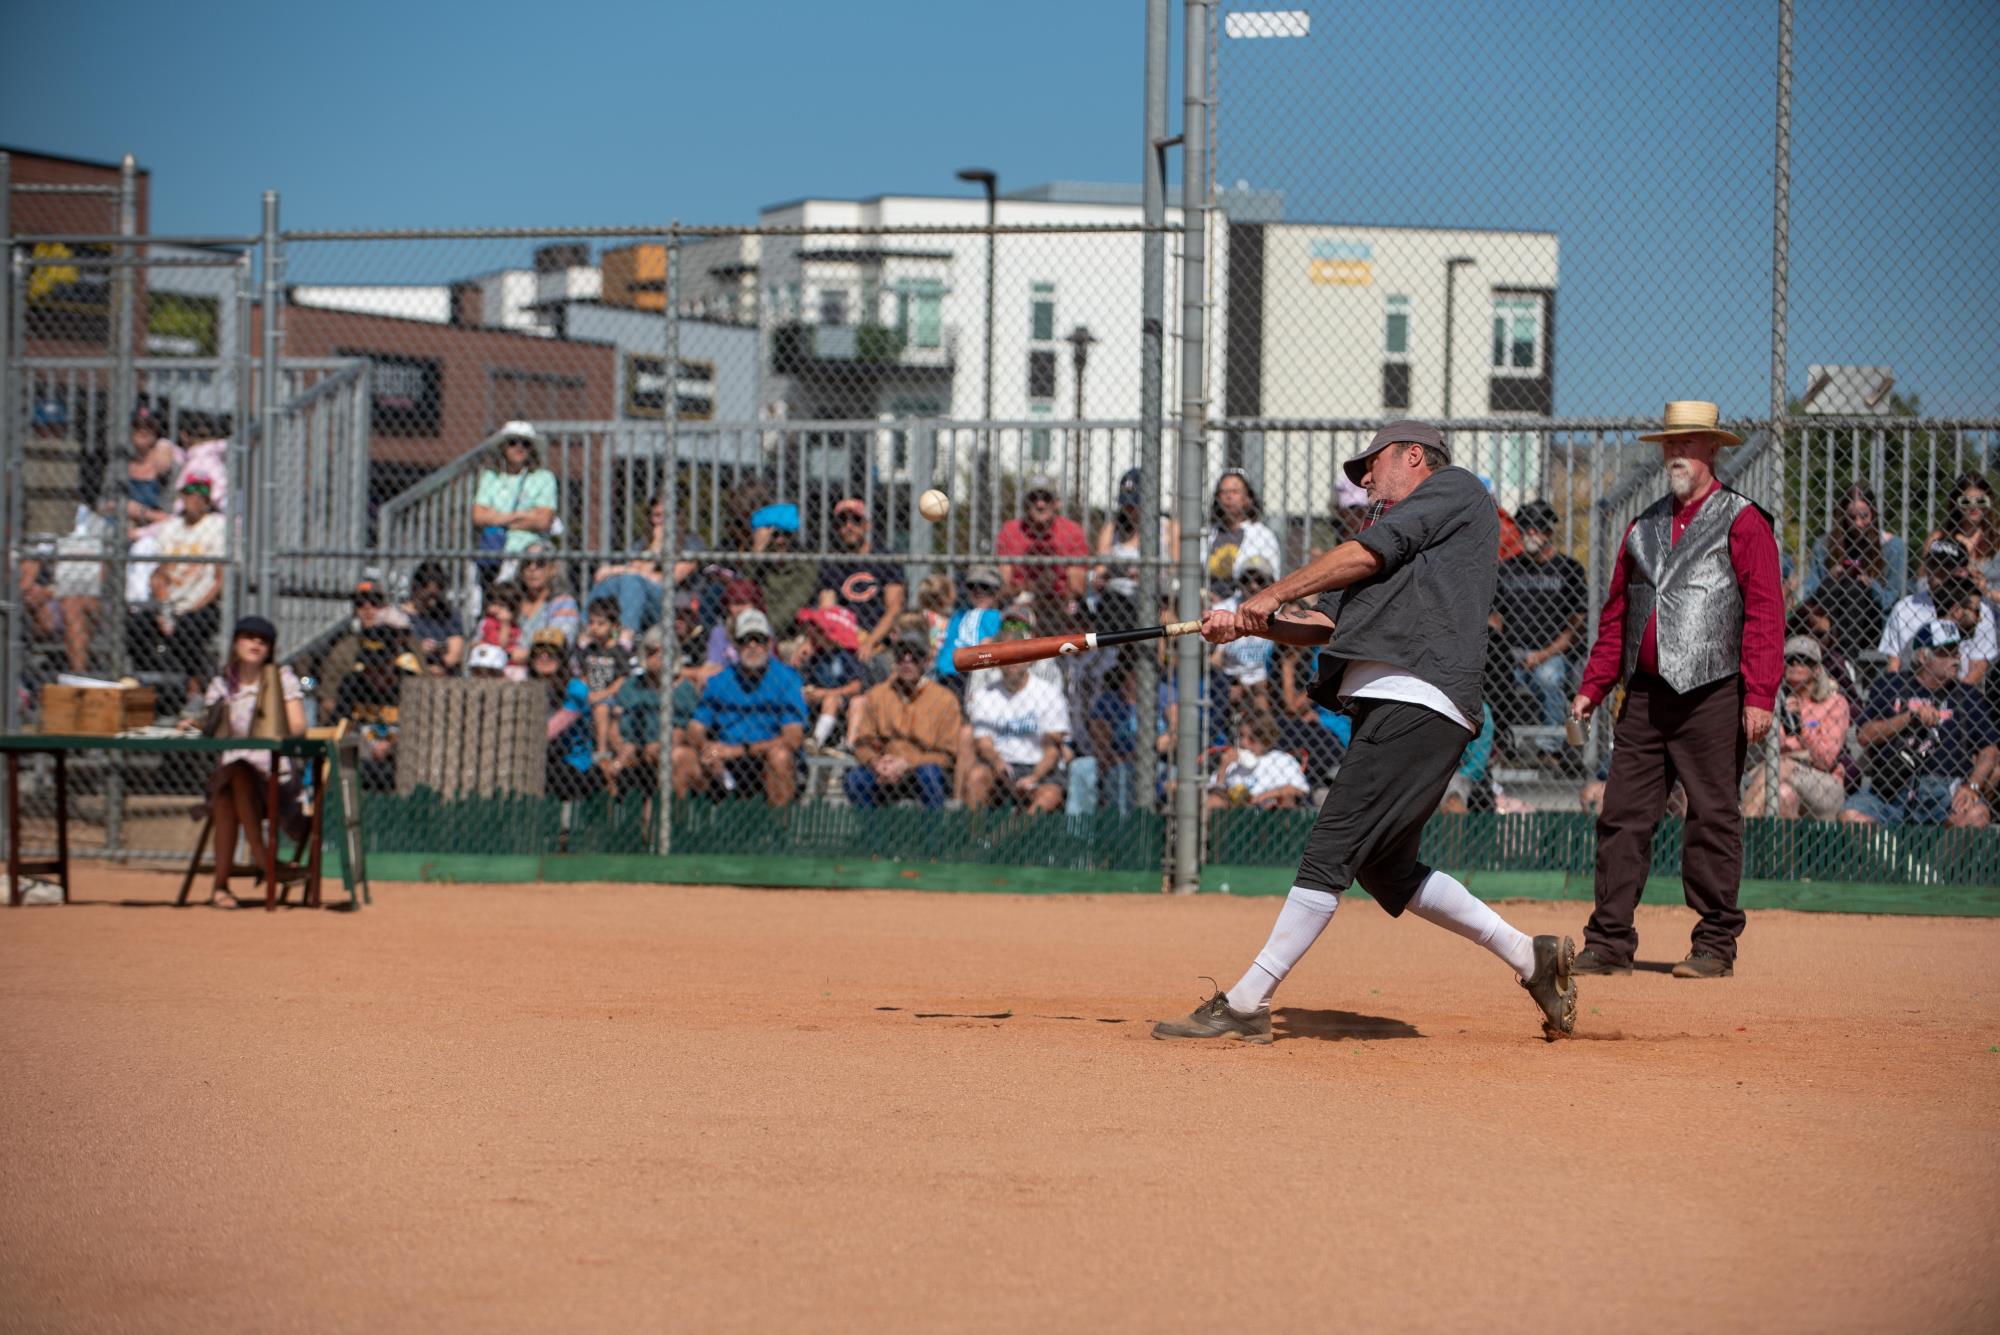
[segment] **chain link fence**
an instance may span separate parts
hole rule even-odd
[[[1639,441],[1668,398],[1712,398],[1741,437],[1723,476],[1777,516],[1794,631],[1815,635],[1848,708],[1835,797],[1897,784],[1857,734],[1939,583],[1964,571],[1967,691],[1983,695],[2000,561],[1987,485],[2000,443],[1990,226],[1976,204],[1995,172],[1990,66],[2000,26],[1988,5],[1886,11],[1755,2],[1684,12],[1522,3],[1386,28],[1347,6],[1276,10],[1193,3],[1197,181],[1184,213],[1114,188],[1053,186],[967,198],[814,199],[766,210],[756,223],[352,232],[282,228],[271,196],[258,235],[124,243],[119,191],[63,195],[60,216],[14,184],[4,400],[8,475],[8,726],[38,726],[42,687],[70,677],[149,682],[166,726],[225,654],[219,631],[242,609],[272,615],[314,723],[359,733],[372,848],[414,854],[660,853],[1032,867],[1107,878],[1288,865],[1345,748],[1346,723],[1307,698],[1313,652],[1184,642],[1062,659],[1016,674],[955,675],[950,650],[993,637],[1156,624],[1243,596],[1357,532],[1366,500],[1338,470],[1384,419],[1431,419],[1492,493],[1504,533],[1482,724],[1427,854],[1454,868],[1586,872],[1609,726],[1573,741],[1563,726],[1625,526],[1660,493],[1657,450]],[[1979,831],[1839,828],[1821,821],[1756,823],[1746,875],[1978,883],[2000,880],[1993,839]],[[175,551],[178,580],[217,570],[212,612],[160,627],[159,526],[186,522],[180,486],[200,467],[222,518],[214,551]],[[186,840],[138,818],[150,787],[171,807],[200,783],[107,775],[98,845],[117,857],[173,857]],[[1830,817],[1823,791],[1808,805],[1783,769],[1779,814]],[[1589,78],[1541,77],[1553,50],[1582,56]],[[1960,566],[1925,566],[1940,538],[1964,549]],[[1655,869],[1675,870],[1671,821]]]

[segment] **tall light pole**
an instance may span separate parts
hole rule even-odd
[[[1086,433],[1082,423],[1084,418],[1085,378],[1090,346],[1098,341],[1086,326],[1080,324],[1065,338],[1071,347],[1074,393],[1074,417],[1077,424],[1074,429],[1071,449],[1074,479],[1070,494],[1079,511],[1087,518],[1088,507],[1084,494],[1085,471],[1084,456]]]
[[[997,208],[997,174],[989,169],[972,167],[959,170],[956,175],[960,180],[981,185],[986,200],[987,224],[985,256],[983,366],[981,450],[974,494],[975,508],[982,495],[990,495],[997,523],[998,489],[991,486],[991,423],[993,418],[994,377],[995,259]]]
[[[1445,310],[1443,346],[1443,396],[1441,416],[1448,421],[1452,412],[1452,383],[1456,269],[1476,263],[1471,257],[1457,256],[1445,259]]]

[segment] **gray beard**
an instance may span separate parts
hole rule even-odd
[[[1676,498],[1685,501],[1691,496],[1694,486],[1693,476],[1688,471],[1669,469],[1668,474],[1669,487]]]

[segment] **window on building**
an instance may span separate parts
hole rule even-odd
[[[1496,374],[1537,375],[1542,366],[1539,298],[1532,296],[1496,296],[1494,303],[1492,346],[1492,368]]]
[[[1034,349],[1028,353],[1028,384],[1027,393],[1030,400],[1052,401],[1056,394],[1056,372],[1057,358],[1054,350]]]
[[[936,280],[907,280],[897,286],[896,321],[897,332],[908,346],[919,348],[935,348],[941,346],[941,308],[944,284]]]
[[[1056,317],[1054,284],[1050,282],[1037,282],[1032,285],[1030,311],[1031,339],[1037,341],[1052,341],[1055,337]]]
[[[1052,431],[1045,427],[1036,427],[1029,432],[1028,449],[1029,458],[1032,463],[1045,464],[1050,460],[1052,453]],[[1046,403],[1032,405],[1030,411],[1034,418],[1046,418],[1052,416],[1052,406]]]
[[[1411,366],[1407,361],[1385,361],[1382,370],[1382,406],[1386,409],[1408,409],[1410,405]]]
[[[842,326],[847,323],[848,295],[846,290],[839,288],[821,288],[818,295],[818,322],[826,326]]]
[[[1410,316],[1409,299],[1405,296],[1389,296],[1386,305],[1385,332],[1385,360],[1398,361],[1408,361]]]

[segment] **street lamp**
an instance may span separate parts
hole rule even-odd
[[[989,169],[972,167],[959,170],[956,175],[959,180],[980,185],[984,193],[987,207],[983,357],[982,444],[974,496],[975,506],[982,493],[992,493],[997,507],[997,495],[990,486],[991,472],[991,425],[993,418],[994,374],[995,260],[997,205],[997,174]]]
[[[1088,513],[1083,492],[1085,467],[1084,452],[1086,433],[1084,428],[1085,374],[1091,345],[1098,341],[1085,325],[1077,325],[1065,339],[1070,344],[1074,387],[1074,417],[1077,424],[1073,431],[1072,449],[1074,481],[1070,494],[1083,513]]]
[[[1452,370],[1455,300],[1455,272],[1459,267],[1473,265],[1476,261],[1472,257],[1456,256],[1445,259],[1445,305],[1443,362],[1443,394],[1442,417],[1449,421],[1452,411]]]

